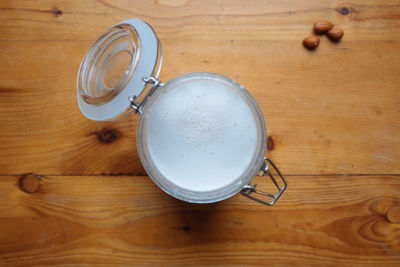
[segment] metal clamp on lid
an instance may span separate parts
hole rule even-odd
[[[142,114],[142,109],[145,104],[150,96],[156,91],[156,89],[164,85],[161,81],[154,77],[150,76],[151,77],[143,77],[142,80],[143,80],[145,84],[151,84],[151,86],[149,90],[146,94],[143,94],[144,96],[140,103],[137,102],[138,96],[133,96],[128,97],[131,107],[135,110],[135,114],[136,113]]]
[[[269,158],[264,158],[264,162],[260,169],[260,176],[268,175],[275,185],[279,191],[275,194],[272,194],[258,190],[256,190],[256,188],[257,184],[250,185],[246,185],[241,191],[241,194],[249,198],[262,204],[264,204],[270,206],[274,205],[279,198],[285,190],[287,188],[287,184],[284,178],[277,167],[276,166]],[[269,170],[269,169],[270,164],[272,166],[283,182],[283,187],[279,186],[279,185]],[[268,202],[262,200],[258,198],[251,195],[251,193],[255,193],[261,195],[266,196],[273,199],[272,201]]]

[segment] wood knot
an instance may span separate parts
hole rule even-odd
[[[385,216],[388,222],[389,221],[391,223],[396,224],[400,223],[400,206],[393,206],[389,208],[386,213]]]
[[[113,142],[117,139],[117,135],[116,131],[111,129],[103,128],[103,129],[93,132],[97,135],[99,142],[106,144],[112,143]]]
[[[351,11],[352,10],[347,7],[342,7],[337,9],[336,9],[340,14],[345,16],[349,14]]]
[[[273,150],[275,146],[273,137],[272,136],[268,136],[267,143],[267,149],[268,151],[272,151]]]
[[[40,186],[40,182],[41,176],[35,174],[29,173],[30,174],[26,174],[20,178],[19,183],[20,189],[27,193],[32,193],[36,192],[39,188]]]
[[[57,8],[54,8],[49,11],[53,14],[53,15],[57,17],[62,15],[64,13],[62,11]]]
[[[186,225],[181,228],[186,232],[188,232],[192,230],[192,227],[190,225]]]

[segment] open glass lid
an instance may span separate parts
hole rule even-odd
[[[143,77],[153,77],[157,78],[161,67],[162,57],[162,52],[160,43],[153,29],[146,23],[139,19],[132,18],[121,22],[110,28],[97,38],[87,52],[80,66],[77,79],[78,99],[79,106],[83,114],[89,119],[98,121],[113,120],[125,114],[131,110],[131,103],[129,97],[140,95],[146,86]]]

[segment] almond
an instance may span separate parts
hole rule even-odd
[[[343,36],[344,35],[344,31],[342,29],[336,28],[334,28],[330,30],[327,33],[328,37],[333,41],[336,42],[340,41],[340,40]]]
[[[307,48],[311,50],[315,49],[318,45],[319,45],[320,41],[319,37],[315,35],[313,35],[306,37],[303,41],[303,45]]]
[[[319,34],[322,33],[326,32],[333,28],[334,26],[331,22],[324,20],[320,20],[322,21],[317,21],[314,25],[314,29],[315,33]]]

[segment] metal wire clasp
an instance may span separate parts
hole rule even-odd
[[[150,76],[151,77],[143,77],[142,79],[146,86],[147,84],[151,84],[151,86],[148,92],[144,96],[141,102],[139,103],[137,102],[138,96],[131,96],[128,98],[130,102],[131,107],[135,110],[135,114],[136,113],[142,114],[142,109],[143,107],[146,103],[148,99],[154,92],[158,88],[164,85],[161,81],[154,77]]]
[[[272,194],[258,190],[256,190],[256,188],[257,184],[249,185],[243,186],[245,187],[241,190],[241,194],[253,200],[266,205],[270,206],[274,205],[279,198],[285,190],[287,188],[287,184],[285,180],[279,170],[273,162],[268,158],[264,158],[264,160],[263,164],[260,169],[260,174],[258,175],[263,176],[268,175],[275,185],[279,191],[275,194]],[[274,169],[275,171],[283,182],[283,187],[279,186],[279,185],[269,170],[269,169],[270,164]],[[253,193],[261,195],[266,196],[273,199],[272,201],[268,202],[262,200],[251,195],[251,193]]]

